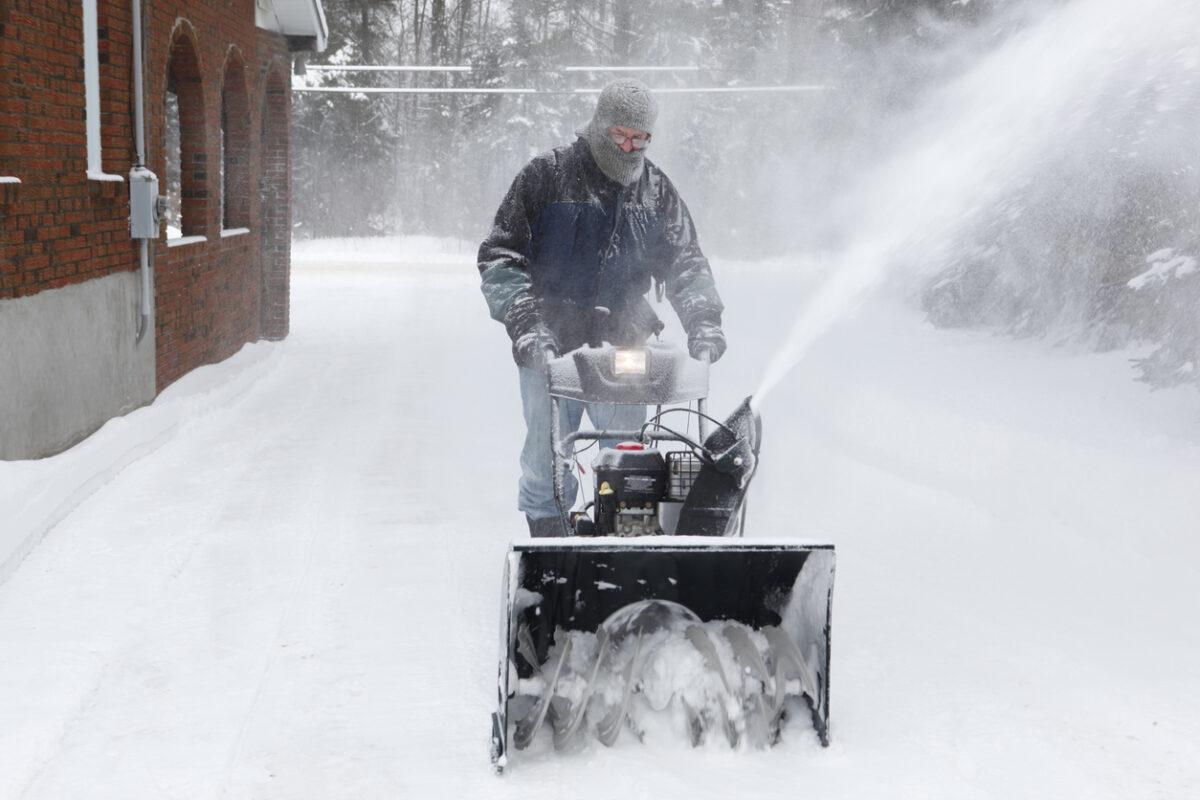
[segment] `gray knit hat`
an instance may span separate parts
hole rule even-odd
[[[604,88],[599,97],[593,118],[594,123],[601,125],[606,129],[614,125],[627,127],[647,132],[652,132],[658,111],[657,103],[647,87],[638,80],[625,78],[613,81]]]
[[[612,141],[608,133],[609,128],[616,125],[651,133],[658,113],[657,103],[647,87],[638,80],[625,78],[613,81],[601,91],[592,120],[576,133],[586,140],[598,165],[605,175],[623,185],[629,185],[639,178],[643,170],[644,154],[643,150],[632,150],[627,153]]]

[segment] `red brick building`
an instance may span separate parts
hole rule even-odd
[[[284,338],[288,333],[290,72],[293,52],[324,48],[326,30],[320,0],[1,0],[0,5],[0,459],[36,458],[62,451],[115,416],[152,401],[165,387],[195,367],[225,359],[249,341]]]

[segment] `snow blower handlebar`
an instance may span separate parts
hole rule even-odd
[[[551,400],[551,440],[554,463],[554,491],[565,536],[573,533],[568,499],[564,498],[565,470],[569,469],[574,443],[579,440],[632,440],[649,444],[653,440],[689,441],[671,432],[644,428],[640,430],[577,431],[564,437],[561,433],[561,400],[567,399],[590,403],[603,403],[648,406],[696,402],[699,413],[704,414],[704,405],[708,389],[708,362],[690,358],[685,350],[661,343],[651,343],[638,348],[623,348],[605,344],[599,346],[587,345],[562,356],[548,360],[546,366],[547,385]]]
[[[609,345],[599,347],[585,346],[547,362],[547,383],[550,396],[593,403],[609,403],[635,405],[660,405],[704,400],[707,396],[709,363],[691,358],[686,351],[664,344],[655,343],[635,348],[622,348]]]
[[[618,503],[618,516],[594,527],[597,535],[610,535],[609,523],[617,525],[619,535],[684,532],[709,536],[730,535],[757,462],[759,426],[747,400],[725,424],[710,419],[705,411],[709,366],[708,360],[691,358],[685,350],[656,342],[641,348],[583,347],[547,363],[547,385],[551,400],[551,441],[554,464],[554,492],[564,535],[591,532],[585,522],[577,525],[570,512],[571,498],[565,498],[566,472],[570,467],[575,441],[635,441],[651,450],[655,442],[678,442],[689,450],[691,461],[667,460],[658,452],[605,459],[604,464],[614,477],[601,492],[601,472],[597,471],[597,514],[601,513],[601,494],[617,495],[606,500]],[[659,406],[659,412],[638,430],[579,431],[563,436],[560,403],[564,398],[584,402]],[[700,442],[661,425],[662,405],[692,403],[697,407],[667,409],[695,415],[699,420]],[[669,524],[653,512],[657,503],[668,500],[680,509],[682,528]],[[668,499],[668,484],[687,486]],[[623,488],[637,485],[654,487],[646,490],[624,489],[630,496],[622,496]],[[710,434],[709,422],[715,422],[716,431]]]

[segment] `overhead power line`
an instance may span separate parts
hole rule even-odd
[[[376,71],[385,72],[452,72],[467,73],[475,71],[472,65],[340,65],[306,64],[305,69],[315,71],[368,72]],[[700,71],[701,67],[694,65],[660,66],[625,66],[579,65],[559,67],[556,71],[573,72],[691,72]]]
[[[813,85],[781,85],[718,87],[679,87],[653,88],[650,90],[656,94],[718,93],[791,92],[827,91],[835,87],[831,86],[811,84]],[[574,89],[575,94],[599,94],[603,88]]]
[[[346,93],[379,94],[533,94],[538,93],[535,89],[507,88],[433,87],[311,87],[293,86],[293,92]]]
[[[392,65],[379,65],[375,66],[359,65],[320,65],[306,64],[305,69],[309,71],[373,72],[456,72],[463,73],[472,72],[473,68],[468,65],[434,66]]]
[[[641,72],[664,71],[699,71],[700,67],[695,65],[683,66],[607,66],[598,65],[594,66],[567,66],[559,69],[568,72],[593,72],[597,71],[610,72]]]
[[[523,95],[540,94],[547,95],[598,94],[602,88],[563,90],[497,87],[333,87],[293,86],[293,92],[384,94],[516,94]],[[805,92],[830,91],[834,86],[813,85],[717,87],[678,87],[651,89],[657,94],[732,93]]]
[[[601,92],[600,88],[551,89],[512,87],[428,87],[310,86],[297,84],[292,87],[294,92],[380,94],[529,95],[533,94],[552,95],[593,94]],[[366,73],[471,73],[476,71],[471,65],[346,65],[306,65],[305,70],[320,72]],[[737,94],[783,92],[811,92],[832,90],[833,86],[818,84],[795,84],[791,85],[666,87],[652,90],[661,94],[689,94],[720,93]],[[700,72],[702,68],[696,65],[615,66],[597,65],[571,65],[555,68],[516,68],[506,71],[522,73],[553,73],[558,72],[581,73],[614,72],[628,73],[649,72]]]

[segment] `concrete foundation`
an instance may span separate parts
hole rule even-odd
[[[155,393],[155,355],[153,320],[141,343],[135,344],[139,319],[140,275],[133,270],[20,298],[0,300],[0,460],[34,459],[56,454],[77,443],[112,418],[154,401]]]

